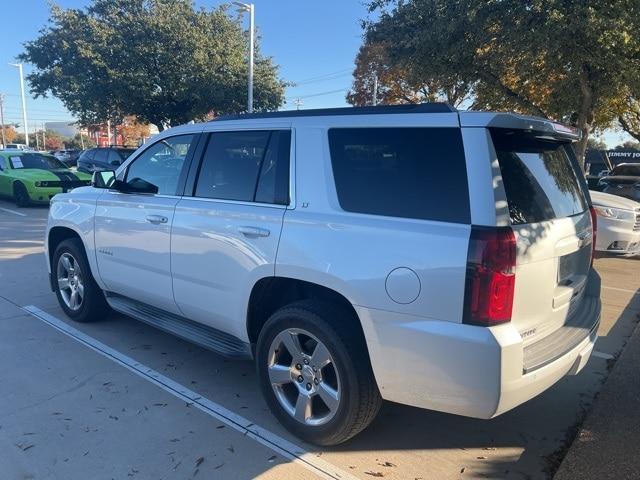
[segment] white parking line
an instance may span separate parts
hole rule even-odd
[[[603,352],[593,350],[595,351],[592,352],[592,356],[604,359],[606,360],[610,360],[615,358],[614,356]]]
[[[602,288],[606,289],[619,291],[623,292],[630,293],[637,295],[640,295],[640,291],[636,290],[632,290],[619,288],[606,286],[603,285]]]
[[[1,210],[8,213],[14,214],[14,215],[26,217],[27,215],[23,213],[9,209],[0,207],[0,211]]]
[[[45,312],[34,306],[21,307],[33,316],[66,335],[125,368],[144,379],[215,418],[248,437],[253,439],[277,453],[311,471],[323,479],[340,479],[357,480],[353,475],[321,459],[300,447],[214,402],[199,395],[195,392],[95,339],[78,330],[52,315]]]

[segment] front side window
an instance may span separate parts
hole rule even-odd
[[[108,163],[111,165],[116,166],[120,165],[123,161],[123,160],[116,150],[109,150],[108,159]]]
[[[129,165],[126,175],[126,183],[132,183],[138,180],[143,180],[158,187],[158,194],[165,195],[176,195],[180,175],[184,166],[186,157],[195,146],[195,135],[181,135],[164,139],[152,145],[143,152]]]
[[[239,131],[212,133],[203,157],[195,191],[197,197],[251,202],[288,204],[288,195],[290,131]]]
[[[636,165],[622,165],[614,167],[610,174],[612,176],[640,176],[640,164]]]
[[[339,204],[343,210],[358,213],[459,223],[470,223],[469,199],[465,157],[460,130],[456,128],[338,128],[329,130],[329,139],[331,160]]]

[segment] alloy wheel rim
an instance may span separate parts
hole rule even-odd
[[[79,265],[75,258],[70,254],[65,252],[58,258],[57,271],[58,289],[66,306],[73,311],[79,310],[82,306],[84,298],[84,283],[81,270]]]
[[[289,415],[300,423],[311,426],[323,425],[334,417],[340,404],[341,396],[341,384],[335,362],[327,347],[316,337],[306,330],[294,328],[281,331],[273,340],[269,350],[267,370],[272,388],[280,404]]]

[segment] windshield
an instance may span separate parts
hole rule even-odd
[[[588,207],[574,163],[571,159],[570,146],[563,144],[535,139],[525,134],[506,130],[493,130],[492,136],[497,153],[512,224],[520,224],[533,223],[571,216],[585,211]]]
[[[41,169],[45,170],[66,169],[65,165],[60,162],[59,160],[54,157],[49,156],[36,153],[25,153],[18,156],[10,156],[10,162],[13,169]]]
[[[610,173],[611,176],[640,176],[640,164],[635,165],[621,165],[614,168]]]

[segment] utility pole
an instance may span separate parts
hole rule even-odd
[[[111,121],[109,120],[107,120],[107,136],[108,142],[110,145],[111,139]]]
[[[43,147],[46,151],[46,125],[44,121],[43,123],[43,131],[42,129],[43,135]]]
[[[2,145],[4,149],[6,146],[5,128],[4,117],[4,110],[3,112],[4,104],[3,106],[4,98],[4,94],[0,92],[0,122],[2,133]]]
[[[296,98],[293,103],[296,105],[296,110],[300,110],[300,108],[303,104],[304,103],[302,99],[298,98]]]
[[[377,73],[378,72],[374,73],[373,96],[373,100],[372,102],[373,106],[377,106],[378,100],[377,102],[378,90],[378,77]]]
[[[19,64],[10,64],[10,65],[18,68],[19,72],[21,93],[23,120],[23,122],[25,139],[25,143],[28,148],[29,146],[29,141],[27,121],[26,106],[26,101],[24,87],[23,64],[21,63]]]
[[[247,109],[248,113],[253,113],[253,99],[254,67],[254,38],[255,34],[254,17],[255,8],[253,3],[247,4],[239,2],[233,2],[233,4],[237,6],[239,11],[249,13],[250,20],[249,37],[249,63],[248,86],[248,105]]]
[[[39,136],[38,137],[37,127],[34,127],[34,132],[36,143],[36,151],[40,151]]]

